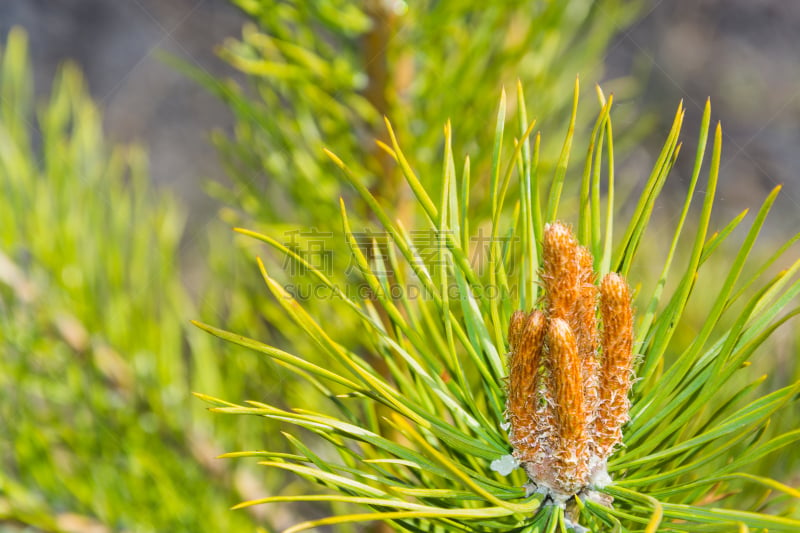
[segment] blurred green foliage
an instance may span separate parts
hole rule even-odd
[[[343,194],[322,148],[327,148],[353,164],[354,174],[363,176],[378,199],[402,207],[412,200],[395,163],[374,141],[390,143],[382,117],[389,117],[398,136],[418,140],[409,158],[420,163],[417,169],[423,184],[437,190],[442,126],[452,118],[454,144],[479,162],[490,160],[480,151],[491,147],[493,131],[485,118],[494,115],[500,87],[513,88],[518,79],[534,93],[532,117],[541,117],[540,127],[563,125],[572,105],[572,82],[579,71],[589,88],[602,76],[604,50],[613,36],[636,17],[640,3],[615,0],[560,2],[517,0],[491,4],[477,0],[404,2],[399,0],[329,0],[317,2],[234,0],[256,23],[245,27],[241,40],[229,40],[220,49],[221,56],[248,77],[246,86],[221,81],[186,65],[182,66],[228,104],[238,120],[232,139],[217,133],[215,140],[234,186],[214,192],[249,216],[233,219],[281,228],[295,223],[306,228],[328,226],[338,215],[329,200]],[[488,167],[475,166],[473,194],[477,203],[487,197]],[[544,139],[545,146],[557,146],[560,140],[555,136]],[[630,91],[622,82],[615,84],[620,92]],[[368,216],[362,204],[354,215]],[[541,161],[545,170],[555,161]]]
[[[189,392],[195,389],[231,390],[239,394],[249,371],[219,357],[215,345],[189,327],[187,318],[198,312],[181,283],[179,260],[184,220],[183,210],[170,195],[149,187],[145,155],[138,149],[106,145],[99,115],[75,66],[65,65],[55,81],[49,103],[35,113],[25,34],[14,29],[8,37],[0,67],[0,422],[0,521],[23,522],[44,531],[85,531],[102,524],[102,531],[225,531],[254,525],[249,515],[226,510],[242,496],[233,486],[232,472],[211,459],[220,448],[233,442],[247,442],[231,431],[235,426],[213,428]]]

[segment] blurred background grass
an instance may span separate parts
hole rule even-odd
[[[338,0],[306,5],[292,2],[156,0],[36,2],[12,0],[0,4],[0,40],[4,53],[0,82],[0,473],[0,531],[224,531],[283,525],[321,512],[314,508],[227,510],[236,502],[279,490],[294,491],[297,483],[242,463],[213,459],[221,451],[278,447],[279,429],[233,417],[210,417],[190,391],[230,398],[294,402],[308,394],[273,365],[218,343],[188,326],[190,317],[308,352],[266,297],[256,272],[226,227],[235,223],[277,235],[329,226],[341,188],[320,150],[324,145],[373,178],[372,190],[402,210],[404,192],[396,188],[394,171],[371,141],[386,138],[380,116],[389,115],[403,139],[414,139],[412,157],[422,177],[438,175],[441,125],[452,117],[458,151],[479,157],[490,145],[498,88],[524,80],[531,103],[529,110],[552,132],[562,132],[575,73],[581,73],[587,95],[596,81],[615,94],[620,174],[634,188],[663,136],[658,120],[669,120],[679,98],[689,108],[685,138],[691,147],[706,96],[711,96],[726,133],[719,206],[728,216],[757,203],[777,182],[786,184],[775,237],[787,237],[800,212],[798,130],[800,61],[792,49],[800,10],[785,2],[572,2],[568,8],[545,2],[509,2],[485,12],[468,2],[363,2],[363,10]],[[795,343],[790,332],[781,335],[772,364],[788,370],[781,379],[797,378]],[[681,158],[671,182],[678,200],[692,160]],[[474,204],[481,201],[486,169],[476,166]],[[666,222],[677,212],[666,198],[658,210]],[[19,30],[7,47],[13,25],[28,30],[29,53]],[[355,326],[330,318],[344,334]],[[589,104],[582,109],[584,119],[595,113]],[[783,470],[796,466],[784,462],[770,467]],[[560,142],[553,133],[543,143]]]

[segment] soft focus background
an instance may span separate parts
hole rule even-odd
[[[745,0],[710,0],[698,2],[679,0],[667,2],[650,2],[647,15],[620,34],[607,56],[608,77],[633,70],[642,73],[643,88],[638,104],[642,109],[656,111],[661,123],[657,131],[662,131],[675,102],[682,98],[687,106],[686,146],[693,146],[696,139],[695,133],[703,103],[710,96],[715,119],[722,121],[724,140],[720,205],[733,212],[747,206],[779,183],[785,186],[781,200],[787,228],[796,227],[800,212],[800,155],[796,149],[800,140],[800,58],[795,50],[800,28],[800,4],[775,0],[752,2]],[[678,166],[687,172],[691,164],[690,158],[683,158]]]
[[[259,338],[308,350],[266,300],[249,256],[230,236],[229,224],[269,227],[279,234],[329,221],[340,189],[317,158],[322,145],[387,181],[372,184],[374,193],[395,200],[386,160],[370,151],[381,113],[388,113],[405,141],[434,147],[413,153],[420,165],[437,165],[441,124],[452,117],[460,154],[486,146],[500,85],[524,79],[531,112],[550,117],[551,142],[558,143],[576,72],[583,82],[582,121],[595,114],[594,83],[615,94],[615,128],[621,181],[648,173],[681,98],[687,107],[684,144],[693,148],[705,99],[712,99],[714,118],[723,121],[725,143],[719,191],[720,221],[756,205],[778,184],[785,185],[770,237],[787,239],[800,223],[800,2],[732,0],[573,3],[574,9],[544,8],[546,2],[514,3],[517,17],[442,9],[436,15],[451,22],[441,29],[400,2],[365,2],[369,9],[391,9],[394,15],[376,19],[390,28],[403,27],[403,16],[415,23],[386,42],[379,32],[365,36],[360,14],[290,13],[291,2],[200,0],[5,0],[0,3],[0,47],[4,48],[14,26],[26,29],[32,84],[24,77],[22,52],[10,50],[0,77],[0,178],[0,305],[0,532],[221,531],[269,529],[331,512],[317,507],[256,507],[231,513],[230,505],[277,491],[300,492],[299,482],[215,456],[227,450],[258,449],[281,439],[274,427],[209,415],[190,392],[200,391],[232,400],[278,398],[289,406],[309,394],[281,372],[250,353],[222,346],[187,324],[193,317]],[[304,79],[261,59],[307,60],[295,50],[274,50],[260,32],[304,41],[335,67]],[[396,91],[376,91],[357,70],[360,54],[389,49]],[[780,382],[797,372],[792,332],[784,332],[771,364],[787,369]],[[678,200],[694,159],[681,156],[669,185]],[[382,79],[381,61],[368,62],[368,80]],[[666,221],[674,215],[668,198],[658,208]],[[79,68],[58,70],[67,59]],[[534,23],[555,24],[539,32]],[[352,324],[337,324],[345,336]]]
[[[679,99],[684,99],[687,109],[686,145],[691,145],[705,99],[711,97],[715,116],[723,122],[726,145],[721,201],[733,210],[750,205],[777,184],[785,184],[787,225],[795,226],[800,214],[800,112],[800,56],[796,53],[800,26],[800,4],[778,0],[707,0],[700,2],[679,0],[646,2],[640,21],[620,30],[603,57],[608,70],[601,80],[583,80],[586,84],[633,74],[643,86],[633,99],[617,102],[658,118],[661,133]],[[104,124],[111,140],[142,143],[148,149],[152,180],[176,189],[190,203],[192,216],[202,218],[213,215],[213,205],[198,184],[207,179],[224,180],[215,150],[209,150],[208,134],[211,128],[231,129],[234,120],[224,105],[197,84],[158,60],[158,51],[170,53],[216,76],[237,76],[236,72],[217,57],[213,50],[227,37],[237,37],[248,18],[232,4],[223,0],[66,0],[53,3],[45,0],[6,0],[0,4],[0,31],[3,35],[16,24],[29,30],[37,92],[45,95],[58,65],[67,58],[76,61],[84,72],[91,93],[105,111]],[[660,136],[656,135],[646,148],[659,149]],[[689,157],[678,164],[691,165]]]
[[[192,0],[142,1],[70,0],[61,2],[13,0],[0,3],[0,30],[4,36],[15,24],[25,28],[29,35],[37,95],[46,96],[58,67],[65,60],[74,60],[83,72],[92,96],[104,112],[104,124],[110,140],[127,143],[134,141],[146,146],[149,155],[152,180],[180,191],[197,213],[208,211],[209,203],[198,184],[205,179],[222,179],[223,174],[214,150],[209,149],[209,130],[216,127],[231,129],[232,119],[225,106],[201,87],[158,59],[158,53],[164,52],[177,56],[216,75],[232,76],[236,73],[215,56],[214,49],[224,38],[238,35],[247,17],[233,5],[223,0],[198,1]]]

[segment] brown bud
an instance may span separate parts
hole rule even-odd
[[[556,408],[556,413],[561,438],[570,441],[584,440],[586,416],[584,401],[583,386],[578,353],[574,335],[566,321],[557,318],[551,320],[547,335],[547,344],[549,348],[548,368],[550,377],[550,385],[553,392]]]
[[[552,318],[559,318],[568,319],[578,300],[579,263],[578,258],[578,244],[569,228],[559,222],[555,222],[546,226],[544,234],[543,247],[543,259],[542,278],[548,314]]]
[[[544,315],[541,311],[535,310],[528,315],[516,346],[512,352],[509,361],[509,369],[507,415],[512,425],[512,444],[520,448],[520,453],[526,457],[535,452],[531,449],[525,449],[529,435],[537,430],[538,418],[537,408],[539,399],[538,395],[541,360],[546,321]]]
[[[621,427],[628,419],[629,404],[628,395],[631,385],[633,356],[632,352],[633,336],[633,321],[630,292],[626,281],[616,273],[609,273],[604,278],[600,286],[600,308],[603,327],[601,342],[602,352],[602,361],[599,382],[600,403],[596,425],[597,440],[600,453],[607,456],[616,444],[622,441]]]

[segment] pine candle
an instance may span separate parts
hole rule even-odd
[[[585,489],[604,486],[607,482],[606,461],[622,439],[622,427],[628,419],[629,404],[628,395],[632,381],[632,363],[633,316],[629,288],[624,278],[616,273],[608,273],[597,287],[591,252],[579,245],[568,227],[557,222],[546,226],[543,244],[543,264],[541,277],[544,293],[542,310],[516,311],[510,320],[509,339],[510,346],[507,411],[514,458],[523,466],[536,489],[547,493],[556,501],[563,501]],[[596,318],[598,306],[601,323],[599,328]]]

